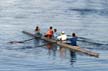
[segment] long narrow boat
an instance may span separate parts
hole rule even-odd
[[[51,39],[44,37],[38,37],[40,39],[53,43],[63,47],[68,48],[75,51],[83,53],[90,56],[97,57],[98,58],[99,57],[99,53],[93,52],[87,49],[81,48],[78,46],[72,46],[68,44],[63,43],[59,41],[53,40],[55,39]],[[35,34],[25,31],[22,31],[23,33],[33,37],[37,37]]]

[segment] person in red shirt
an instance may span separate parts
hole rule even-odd
[[[53,36],[53,32],[54,34],[52,26],[50,26],[46,34],[45,33],[45,37],[50,38],[54,37]]]
[[[53,29],[51,25],[48,30],[45,34],[44,36],[50,39],[53,38],[53,32],[54,34]],[[47,47],[49,51],[48,51],[50,54],[50,49],[52,48],[52,44],[50,42],[49,44],[48,42]]]

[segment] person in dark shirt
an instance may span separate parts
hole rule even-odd
[[[37,37],[41,37],[42,35],[40,31],[40,30],[39,26],[36,26],[35,30],[35,34]]]
[[[75,46],[77,46],[77,40],[78,38],[75,33],[72,33],[72,37],[70,39],[69,37],[70,45]],[[70,51],[70,55],[71,57],[70,60],[72,66],[75,61],[76,63],[76,55],[75,51],[71,50]]]
[[[77,46],[77,40],[78,38],[75,33],[72,33],[72,38],[69,38],[70,44],[70,45],[75,46]]]

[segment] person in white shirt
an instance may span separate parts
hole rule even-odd
[[[63,32],[65,31],[62,31],[60,36],[57,37],[57,39],[63,41],[65,43],[67,39],[67,35]]]

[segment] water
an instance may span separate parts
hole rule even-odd
[[[108,36],[107,32],[108,28],[108,19],[107,21],[108,15],[108,0],[0,0],[0,71],[51,71],[72,71],[70,70],[77,71],[103,71],[107,71],[108,63],[108,54],[107,50],[108,40],[107,36]],[[23,40],[32,38],[20,32],[23,30],[25,30],[33,32],[34,29],[37,24],[41,27],[41,31],[44,32],[48,30],[46,29],[50,26],[54,26],[53,27],[58,29],[58,32],[64,31],[67,33],[65,34],[70,34],[73,32],[77,33],[79,37],[83,37],[85,38],[80,41],[78,41],[78,45],[82,47],[83,48],[88,48],[93,51],[100,53],[100,57],[98,58],[91,57],[81,54],[78,53],[70,55],[70,51],[67,49],[65,49],[65,52],[61,52],[59,49],[53,48],[49,50],[45,47],[38,47],[30,49],[22,49],[20,48],[30,47],[34,47],[38,45],[38,43],[34,44],[34,40],[32,40],[23,44],[7,44],[8,41],[17,40]]]

